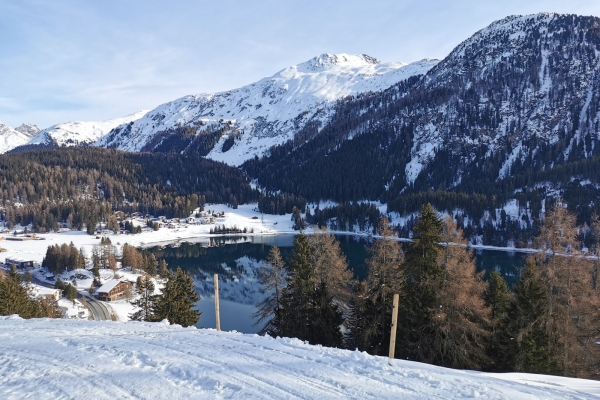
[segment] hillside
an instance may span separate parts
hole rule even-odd
[[[13,316],[0,318],[0,395],[5,399],[20,399],[26,397],[41,399],[86,398],[107,399],[237,398],[308,399],[346,398],[361,399],[433,399],[466,398],[507,399],[591,399],[600,395],[600,384],[594,381],[526,374],[491,374],[447,369],[418,363],[396,360],[389,367],[387,358],[370,356],[365,353],[312,346],[295,339],[278,339],[228,332],[171,326],[160,323],[122,323],[64,320],[24,320]]]
[[[305,62],[285,69],[271,76],[238,89],[217,93],[211,93],[187,96],[159,106],[137,121],[119,126],[98,142],[99,146],[131,151],[173,151],[195,150],[202,145],[201,155],[233,165],[239,165],[246,160],[262,155],[266,150],[291,138],[298,130],[309,126],[317,130],[331,119],[335,100],[360,93],[379,91],[412,76],[421,75],[437,64],[437,60],[424,60],[409,64],[396,62],[384,63],[367,55],[323,54]],[[210,137],[210,144],[205,144],[206,136]]]
[[[595,167],[600,148],[597,130],[599,124],[600,18],[571,15],[538,14],[527,16],[512,16],[492,24],[457,46],[451,53],[423,76],[409,79],[381,92],[361,95],[338,103],[335,116],[316,136],[305,130],[296,133],[296,139],[271,150],[267,158],[245,162],[243,168],[269,190],[280,190],[303,196],[310,201],[332,199],[340,202],[354,200],[376,200],[388,204],[388,210],[408,215],[429,200],[439,209],[467,214],[479,235],[486,221],[479,221],[488,213],[489,222],[497,228],[501,208],[517,199],[519,209],[513,222],[525,229],[534,229],[534,220],[543,216],[545,200],[562,195],[574,210],[583,214],[582,223],[595,210],[600,178]]]

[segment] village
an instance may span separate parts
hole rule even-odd
[[[5,256],[2,268],[8,272],[13,265],[22,274],[31,297],[57,300],[64,318],[127,321],[135,309],[129,302],[135,298],[135,285],[138,277],[146,275],[143,271],[133,271],[129,268],[123,268],[121,264],[122,249],[125,244],[141,248],[156,244],[177,243],[181,241],[205,241],[208,247],[212,236],[233,234],[246,235],[264,235],[293,232],[290,215],[278,216],[262,216],[257,212],[256,205],[244,205],[235,210],[223,205],[212,205],[209,210],[196,210],[186,218],[175,218],[157,217],[136,212],[127,215],[120,211],[97,225],[93,235],[71,229],[68,222],[62,222],[57,232],[38,234],[31,232],[31,227],[16,226],[9,229],[5,225],[0,231],[0,250]],[[85,268],[65,271],[58,276],[41,267],[48,245],[59,245],[71,243],[85,254]],[[93,264],[91,257],[95,247],[99,246],[103,238],[109,238],[116,249],[116,269],[99,269],[100,278],[95,278],[92,272]],[[67,283],[76,289],[76,295],[69,299],[65,290],[56,287],[57,281]],[[158,294],[163,283],[158,277],[154,277]],[[100,285],[91,290],[94,283]]]

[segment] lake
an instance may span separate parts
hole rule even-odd
[[[273,246],[279,246],[284,260],[292,256],[294,235],[278,235],[272,236],[227,237],[201,238],[193,242],[184,242],[163,246],[156,246],[148,249],[159,259],[164,259],[172,270],[179,266],[184,270],[188,271],[194,276],[196,288],[202,299],[196,305],[202,313],[197,327],[215,328],[215,320],[213,274],[219,273],[219,282],[221,325],[222,330],[235,330],[245,333],[256,333],[261,327],[255,325],[252,316],[256,306],[266,295],[259,282],[257,271]],[[518,280],[519,272],[528,254],[495,250],[483,250],[477,249],[474,253],[478,270],[489,272],[497,268],[511,286]],[[367,265],[369,238],[349,235],[337,235],[340,246],[347,259],[356,279],[365,279],[368,273]]]

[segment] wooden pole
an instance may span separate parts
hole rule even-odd
[[[215,296],[215,302],[216,322],[216,327],[217,331],[221,331],[220,324],[220,313],[219,300],[218,279],[218,274],[214,274],[214,278]]]
[[[392,318],[391,333],[390,339],[389,356],[389,365],[391,365],[391,359],[394,359],[395,349],[396,338],[397,322],[398,311],[399,299],[399,295],[394,293],[393,302]]]

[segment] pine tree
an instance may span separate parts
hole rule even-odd
[[[275,310],[273,321],[279,326],[273,326],[278,335],[297,338],[308,341],[312,344],[321,344],[334,347],[342,347],[343,339],[340,327],[343,321],[342,315],[325,281],[317,282],[311,260],[310,242],[305,234],[301,233],[294,238],[294,253],[290,263],[290,271],[286,278],[286,286],[282,293],[280,310]]]
[[[310,343],[319,344],[330,347],[342,347],[343,343],[343,336],[340,327],[345,321],[338,306],[333,299],[333,295],[324,281],[321,281],[314,290],[313,298],[314,308],[312,311],[310,336],[308,339]]]
[[[13,266],[8,274],[0,282],[0,315],[8,315],[17,314],[25,318],[29,318],[33,317],[34,311],[26,289],[22,285],[22,280],[21,276]]]
[[[192,277],[182,271],[178,266],[175,274],[169,273],[165,286],[162,290],[162,294],[159,298],[152,313],[156,321],[166,319],[172,324],[178,324],[184,327],[196,325],[199,320],[201,313],[193,308],[200,298],[194,287],[194,281]]]
[[[64,296],[68,299],[74,302],[78,295],[78,291],[77,290],[74,286],[67,282],[64,286]]]
[[[348,349],[355,350],[366,351],[372,354],[378,354],[376,351],[382,347],[376,345],[380,343],[380,339],[383,329],[381,325],[381,319],[378,317],[379,313],[369,294],[367,282],[355,282],[352,296],[349,305],[349,317],[347,320],[347,325],[348,331],[346,337],[346,344]]]
[[[313,286],[313,269],[310,260],[310,247],[307,236],[301,233],[294,238],[294,244],[293,257],[289,260],[290,266],[290,271],[286,278],[286,286],[283,291],[281,300],[282,306],[279,310],[275,310],[274,322],[280,324],[273,327],[278,335],[288,337],[296,337],[303,340],[307,340],[310,336],[311,322],[311,306]]]
[[[508,311],[504,344],[503,349],[503,355],[513,362],[509,369],[521,372],[550,374],[557,372],[557,366],[546,329],[548,295],[547,288],[533,260],[529,259],[523,269],[521,277],[514,290],[514,295]]]
[[[439,244],[441,240],[442,222],[431,205],[423,205],[414,228],[413,242],[405,252],[405,260],[402,267],[407,278],[405,294],[401,303],[399,352],[402,356],[413,360],[422,361],[430,359],[435,335],[431,322],[439,306],[438,294],[442,287],[444,271],[439,262],[438,256],[443,247]]]
[[[139,276],[137,280],[136,285],[136,292],[140,297],[136,300],[129,302],[140,309],[131,315],[131,320],[144,321],[155,321],[156,319],[153,313],[158,297],[154,294],[155,286],[151,278],[147,276],[143,277]]]
[[[281,317],[282,297],[282,292],[285,285],[285,264],[281,255],[279,248],[276,246],[271,248],[265,261],[265,265],[259,269],[260,281],[265,291],[272,292],[266,298],[257,305],[257,311],[251,316],[257,320],[256,324],[265,323],[259,332],[261,334],[268,334],[272,336],[277,336],[277,328],[280,324],[279,320],[273,320]]]
[[[484,294],[485,307],[489,307],[490,313],[490,335],[488,345],[487,353],[491,363],[490,367],[494,370],[499,371],[505,371],[511,368],[506,362],[499,361],[506,355],[500,347],[501,335],[505,329],[505,322],[508,320],[506,314],[510,305],[511,295],[508,285],[500,273],[493,271],[490,273],[488,285]]]
[[[169,273],[168,266],[165,260],[161,259],[158,264],[158,273],[160,277],[160,278],[165,279],[167,278]]]

